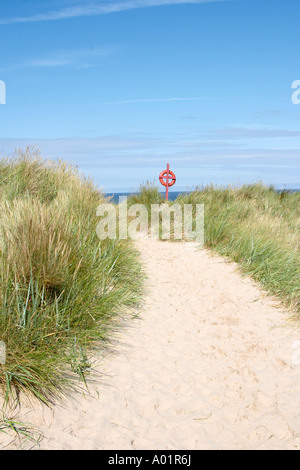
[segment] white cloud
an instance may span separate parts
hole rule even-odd
[[[239,184],[243,182],[256,182],[261,179],[267,184],[274,184],[279,187],[300,188],[299,171],[300,165],[298,148],[265,148],[257,147],[255,142],[249,149],[238,146],[218,145],[220,143],[200,141],[196,142],[180,141],[176,136],[160,139],[154,136],[143,136],[109,135],[91,139],[0,139],[0,157],[12,154],[16,148],[25,148],[29,145],[33,145],[41,150],[43,156],[54,159],[59,158],[76,164],[86,175],[92,176],[95,182],[107,192],[132,191],[137,189],[140,183],[155,180],[158,184],[158,174],[165,166],[168,161],[177,177],[177,181],[174,191],[189,189],[196,185],[213,183],[218,184]]]
[[[95,16],[142,8],[188,4],[213,3],[227,1],[229,0],[126,0],[128,1],[106,2],[105,4],[91,3],[79,6],[65,8],[58,10],[29,16],[4,18],[0,19],[0,24],[5,25],[19,23],[50,21],[87,16]]]
[[[242,182],[254,182],[262,179],[268,184],[275,184],[279,187],[286,185],[291,188],[300,188],[299,172],[300,166],[299,149],[288,144],[282,147],[272,143],[272,147],[259,147],[256,142],[246,148],[238,142],[230,145],[226,142],[195,140],[187,138],[180,140],[177,134],[160,137],[153,135],[109,135],[91,139],[78,138],[44,139],[0,139],[0,157],[12,154],[16,148],[25,148],[29,146],[34,146],[40,149],[43,156],[55,159],[59,158],[76,164],[86,174],[92,176],[99,186],[105,185],[105,191],[135,190],[142,181],[158,179],[158,174],[165,166],[167,161],[178,178],[174,191],[184,189],[188,186],[211,182],[223,184]]]
[[[252,139],[261,138],[266,139],[283,138],[300,137],[300,130],[281,129],[265,128],[260,128],[252,127],[254,128],[240,127],[229,127],[227,128],[212,130],[212,134],[222,139]]]
[[[52,67],[73,66],[77,68],[87,68],[96,66],[97,59],[106,57],[118,50],[118,47],[112,46],[101,46],[103,47],[98,47],[82,49],[66,50],[55,51],[43,57],[38,57],[11,64],[5,67],[1,67],[1,71],[8,71],[20,69],[27,67]]]

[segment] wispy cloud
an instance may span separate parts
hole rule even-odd
[[[36,22],[47,21],[51,21],[88,16],[95,16],[119,12],[129,10],[152,7],[178,5],[185,4],[194,4],[223,2],[229,0],[126,0],[124,1],[108,1],[100,4],[94,2],[82,5],[75,6],[33,15],[29,16],[24,16],[5,18],[0,19],[0,25],[20,23]]]
[[[91,175],[99,186],[105,185],[105,191],[136,190],[138,183],[148,180],[158,182],[158,173],[163,169],[165,164],[169,161],[177,176],[176,190],[183,190],[201,184],[207,184],[211,182],[222,184],[248,182],[254,182],[263,179],[265,183],[281,187],[286,184],[290,188],[300,188],[300,182],[299,177],[300,171],[299,148],[290,146],[288,142],[282,147],[272,142],[270,148],[268,144],[264,147],[260,146],[253,140],[246,148],[238,142],[229,144],[226,140],[222,142],[188,138],[179,139],[177,133],[161,137],[154,135],[104,135],[96,138],[27,139],[0,139],[0,156],[7,156],[13,154],[15,148],[25,148],[33,145],[39,148],[44,156],[55,159],[60,158],[75,163],[86,175]]]
[[[212,134],[222,139],[252,139],[261,138],[266,139],[283,138],[300,137],[300,130],[280,129],[260,128],[234,127],[212,130]]]
[[[98,47],[88,48],[82,49],[62,50],[49,53],[43,57],[37,57],[17,62],[1,68],[1,71],[8,71],[32,67],[48,68],[70,66],[78,68],[87,68],[96,66],[99,59],[106,57],[115,52],[118,48],[115,46],[102,46]]]
[[[146,103],[161,102],[192,101],[200,101],[209,99],[211,98],[193,97],[172,97],[168,98],[158,98],[140,99],[126,100],[114,101],[103,103],[106,104],[122,104],[141,103]]]

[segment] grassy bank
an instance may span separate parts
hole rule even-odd
[[[266,290],[280,298],[285,306],[300,313],[300,193],[278,192],[271,187],[260,184],[246,185],[239,187],[224,187],[210,186],[199,189],[187,194],[182,194],[173,202],[168,205],[178,204],[182,205],[187,204],[204,204],[205,217],[204,222],[204,242],[206,247],[238,263],[243,271],[261,284]],[[158,202],[157,197],[158,189],[150,188],[144,185],[134,199],[134,203],[147,201],[147,207]]]
[[[1,209],[0,232],[0,339],[6,343],[6,364],[0,364],[0,389],[6,401],[17,400],[22,391],[48,404],[63,396],[78,384],[78,376],[84,378],[90,367],[90,356],[94,348],[107,342],[116,317],[133,311],[141,296],[142,284],[142,275],[137,253],[128,242],[113,240],[100,241],[96,233],[96,227],[99,220],[95,212],[99,204],[107,202],[90,180],[80,175],[75,168],[59,162],[55,163],[42,160],[36,152],[28,149],[12,159],[0,161],[0,203]]]

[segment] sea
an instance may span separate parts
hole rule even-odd
[[[132,193],[126,192],[116,192],[114,193],[105,193],[106,197],[111,197],[113,203],[118,204],[119,202],[119,197],[125,196],[128,197],[133,194],[138,194],[133,192]],[[169,191],[169,200],[172,201],[176,200],[179,195],[182,194],[188,194],[192,192],[193,191]],[[276,191],[281,192],[286,191],[294,193],[295,192],[300,192],[300,188],[298,189],[276,189]],[[162,197],[164,198],[165,196],[165,192],[161,192]]]
[[[119,197],[125,196],[128,197],[134,194],[138,194],[133,192],[132,193],[124,192],[125,193],[121,193],[115,192],[117,193],[105,193],[106,196],[112,198],[112,202],[116,204],[119,203]],[[180,191],[169,191],[169,197],[168,197],[170,201],[174,201],[180,194],[186,194],[190,192]],[[162,197],[165,198],[165,192],[161,192]]]

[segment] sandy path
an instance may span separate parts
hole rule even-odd
[[[294,449],[300,449],[300,351],[295,349],[300,339],[300,330],[287,321],[288,315],[276,307],[253,282],[237,273],[234,264],[230,264],[204,250],[196,251],[193,244],[162,242],[151,240],[137,241],[149,277],[148,282],[149,290],[140,317],[132,320],[118,333],[118,352],[111,357],[105,357],[99,370],[105,374],[97,386],[92,385],[90,396],[80,396],[64,407],[58,406],[52,411],[39,409],[29,412],[24,419],[37,425],[45,436],[40,448],[53,449]]]

